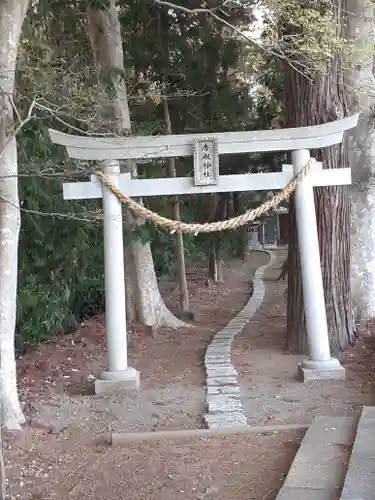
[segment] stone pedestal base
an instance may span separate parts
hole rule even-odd
[[[337,359],[331,358],[330,360],[322,361],[317,361],[309,359],[304,360],[302,363],[298,364],[298,378],[303,382],[315,381],[324,380],[345,380],[345,368],[341,365]]]
[[[100,378],[95,380],[95,394],[108,394],[115,393],[121,391],[140,391],[140,373],[133,368],[128,368],[127,370],[114,372],[108,371],[103,372],[100,374]]]

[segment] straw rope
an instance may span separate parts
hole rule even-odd
[[[289,199],[289,198],[300,182],[305,178],[312,166],[317,161],[312,157],[303,168],[286,186],[281,192],[277,194],[271,199],[266,201],[256,208],[248,211],[238,216],[226,220],[201,224],[195,223],[188,223],[172,220],[162,216],[146,208],[121,192],[116,186],[112,184],[103,172],[97,170],[96,174],[100,179],[103,185],[115,195],[121,203],[125,204],[136,216],[151,222],[160,227],[165,229],[171,233],[178,232],[195,234],[202,233],[210,233],[236,229],[245,225],[259,218],[263,215],[278,207],[281,203]]]

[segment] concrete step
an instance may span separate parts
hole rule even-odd
[[[355,440],[340,500],[375,500],[375,407],[364,407],[359,421]]]
[[[349,417],[315,417],[304,437],[282,488],[275,500],[338,500],[343,485],[351,448],[354,441],[357,419]]]

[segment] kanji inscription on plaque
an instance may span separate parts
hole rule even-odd
[[[202,137],[194,139],[194,181],[195,185],[217,185],[219,180],[219,159],[217,138],[212,137]]]

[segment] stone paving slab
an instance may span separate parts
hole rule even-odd
[[[209,357],[205,359],[206,364],[214,364],[216,368],[217,367],[225,367],[229,365],[228,361],[229,360],[224,358],[222,359],[218,359],[215,357]]]
[[[276,500],[335,500],[339,498],[339,494],[343,484],[349,455],[348,446],[352,444],[354,440],[357,419],[349,417],[315,417],[311,425],[307,431],[290,469],[283,486],[278,494]],[[349,500],[358,500],[353,495]]]
[[[366,407],[363,407],[361,418],[361,423],[363,424],[365,421],[370,420],[375,420],[375,407],[370,407],[364,406]]]
[[[229,336],[231,337],[220,339],[218,339],[212,342],[212,348],[225,348],[229,348],[225,350],[228,354],[230,351],[230,346],[231,346],[234,335],[235,334],[231,335]]]
[[[206,369],[207,374],[208,378],[226,377],[237,376],[237,372],[234,368],[232,364],[228,365],[215,364]]]
[[[214,340],[211,345],[212,348],[217,348],[226,347],[226,346],[230,349],[231,344],[233,339],[233,335],[232,334],[226,338],[222,338],[222,339],[219,338]]]
[[[207,389],[207,396],[211,395],[228,394],[233,395],[237,394],[236,395],[240,396],[240,390],[238,386],[222,386],[224,387],[218,386],[208,386]]]
[[[211,352],[207,352],[205,358],[206,364],[215,363],[213,364],[223,363],[227,363],[230,358],[230,357],[225,355],[212,353]]]
[[[233,412],[228,415],[223,413],[219,414],[208,414],[203,417],[208,428],[212,429],[223,428],[244,428],[248,427],[247,420],[243,412]]]
[[[233,386],[238,387],[237,378],[232,376],[233,377],[212,377],[208,378],[206,383],[207,387],[213,386],[222,387],[226,387]]]
[[[242,404],[240,399],[240,395],[236,394],[226,394],[212,395],[212,394],[207,396],[207,402],[209,406],[209,412],[215,413],[220,412],[222,407],[225,406],[227,407],[226,411],[242,411]]]
[[[211,354],[222,356],[231,357],[230,354],[231,349],[230,346],[215,345],[211,345],[209,349],[206,354],[206,355]]]
[[[350,417],[342,417],[318,416],[314,418],[313,424],[309,428],[306,433],[303,440],[304,445],[352,445],[354,441],[358,422],[356,418]]]
[[[341,497],[341,500],[374,500],[375,496],[375,407],[364,407],[358,425],[357,432],[349,464]]]
[[[297,488],[283,487],[277,497],[277,500],[335,500],[337,497],[337,490],[325,490],[305,488]]]
[[[230,399],[224,396],[214,402],[208,400],[208,408],[209,414],[213,414],[213,415],[218,413],[223,414],[223,413],[227,414],[236,412],[237,413],[243,412],[243,408],[242,404],[240,400],[236,400]],[[247,418],[246,421],[247,423]]]
[[[256,270],[253,282],[253,292],[252,296],[244,308],[228,323],[226,327],[218,332],[207,349],[205,357],[206,379],[206,403],[209,411],[204,417],[207,428],[247,427],[248,425],[240,397],[240,391],[237,380],[237,372],[234,368],[231,359],[231,351],[232,343],[236,335],[240,333],[256,312],[261,304],[265,296],[265,287],[262,279],[265,269],[274,265],[276,258],[272,252],[264,251],[270,257],[269,262]]]
[[[333,490],[342,486],[343,457],[346,457],[346,453],[341,445],[306,445],[302,443],[284,484],[285,487]]]
[[[225,343],[229,340],[233,341],[232,340],[232,333],[234,330],[235,332],[237,328],[232,328],[232,330],[229,329],[225,332],[220,332],[215,336],[215,340],[213,341],[213,345],[219,344],[221,343]]]

